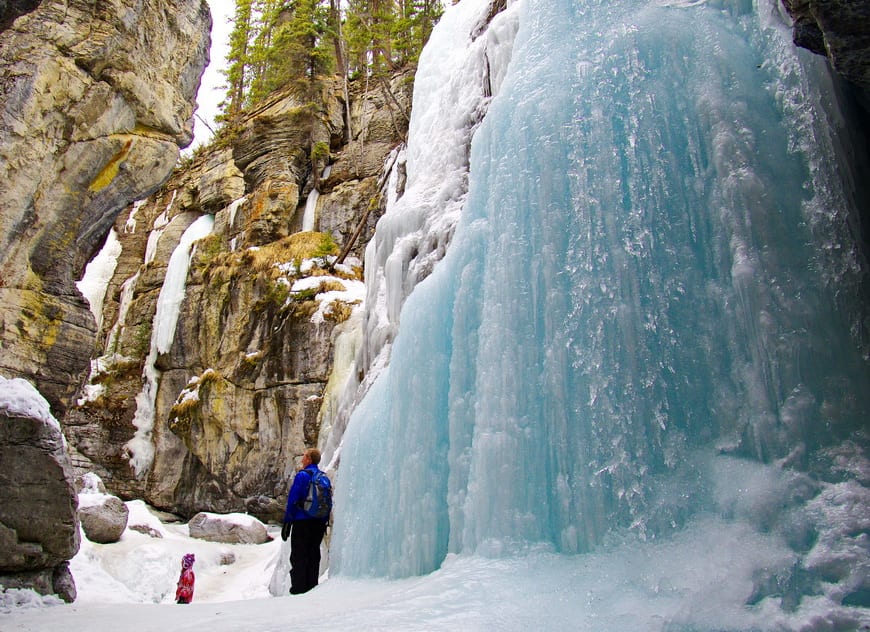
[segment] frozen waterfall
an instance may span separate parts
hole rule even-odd
[[[351,417],[343,442],[332,560],[336,575],[401,577],[432,572],[458,558],[522,559],[543,581],[584,583],[590,571],[643,600],[673,598],[676,629],[764,629],[775,620],[818,617],[840,630],[867,618],[870,558],[866,543],[870,499],[866,425],[870,406],[865,280],[867,267],[849,231],[848,204],[838,167],[835,107],[824,60],[795,48],[774,0],[689,2],[585,0],[521,0],[507,4],[520,15],[512,60],[472,144],[468,194],[447,256],[405,300],[389,363]],[[467,0],[449,8],[432,41],[465,46],[468,23],[450,17],[489,3]],[[442,103],[417,100],[413,112],[423,119]],[[409,163],[409,176],[437,172],[438,165]],[[667,565],[671,583],[649,579]],[[423,86],[430,68],[423,57],[417,80]]]
[[[137,408],[132,423],[137,429],[135,435],[123,447],[137,476],[142,476],[151,464],[155,453],[151,437],[154,420],[154,407],[161,372],[154,366],[159,353],[168,353],[174,339],[177,321],[185,294],[191,251],[194,242],[210,234],[214,224],[214,215],[203,215],[194,221],[183,233],[169,260],[164,281],[159,294],[152,328],[150,350],[144,364],[143,373],[145,380],[142,391],[136,397]],[[162,224],[154,230],[164,230]]]

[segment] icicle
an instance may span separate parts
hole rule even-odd
[[[147,199],[134,202],[124,227],[124,234],[130,234],[135,233],[137,223],[136,216],[140,208],[146,203]]]
[[[232,229],[234,226],[237,212],[241,205],[247,200],[247,196],[243,196],[235,200],[228,206],[228,211],[229,215],[228,222],[228,229]]]
[[[171,209],[177,194],[177,190],[173,190],[170,200],[165,209],[155,219],[147,242],[144,263],[147,264],[153,261],[156,255],[157,247],[159,240],[162,235],[163,231],[169,222]]]
[[[138,270],[135,274],[125,280],[121,287],[118,312],[115,323],[107,335],[106,342],[104,346],[107,355],[115,354],[118,336],[126,322],[126,318],[140,274]]]
[[[314,231],[315,229],[317,204],[320,196],[318,189],[312,189],[308,196],[303,216],[302,227],[302,231]]]

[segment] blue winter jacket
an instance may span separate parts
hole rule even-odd
[[[313,520],[300,506],[307,496],[309,485],[313,475],[319,471],[318,465],[310,464],[296,474],[289,493],[284,518],[284,523],[302,520]]]

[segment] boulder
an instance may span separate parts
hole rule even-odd
[[[90,541],[103,544],[113,543],[118,541],[127,526],[129,511],[123,501],[113,495],[94,493],[79,494],[79,518],[85,535]]]
[[[263,523],[251,516],[239,513],[225,514],[217,514],[206,512],[199,512],[189,522],[189,535],[192,537],[214,542],[238,544],[262,544],[271,540]]]
[[[80,544],[73,473],[59,424],[51,414],[48,403],[30,383],[20,378],[8,380],[0,376],[0,583],[7,588],[30,588],[42,594],[56,594],[66,601],[74,601],[76,594],[75,586],[69,571],[68,562],[77,552]]]

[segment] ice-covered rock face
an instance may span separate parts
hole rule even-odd
[[[94,331],[92,318],[74,285],[89,258],[96,252],[118,212],[131,202],[152,192],[170,175],[180,149],[191,141],[194,100],[209,49],[210,14],[205,0],[123,1],[100,2],[47,0],[16,18],[0,35],[0,176],[0,322],[6,323],[0,330],[0,367],[10,375],[31,376],[59,415],[63,412],[75,387],[74,378],[86,368]]]
[[[860,514],[867,511],[868,338],[864,289],[868,263],[850,226],[855,219],[844,164],[827,63],[794,48],[775,2],[532,0],[512,4],[520,23],[507,73],[472,143],[467,197],[447,256],[405,300],[389,362],[352,416],[343,440],[332,557],[336,574],[398,576],[432,572],[455,555],[507,558],[557,553],[582,577],[589,551],[642,556],[648,542],[668,542],[675,565],[709,582],[710,571],[691,566],[738,533],[727,547],[736,563],[723,573],[716,611],[763,618],[767,612],[794,623],[815,616],[854,623],[866,618],[868,557]],[[432,39],[452,38],[452,49],[463,47],[469,38],[448,12]],[[689,605],[679,619],[687,629],[729,628],[728,615],[713,624]],[[383,250],[384,276],[404,273],[402,252]],[[630,585],[633,571],[627,567],[607,579],[614,586]],[[415,100],[418,118],[441,103]],[[441,164],[439,153],[418,168],[425,175]],[[371,320],[392,318],[390,300]],[[679,590],[688,605],[693,589]]]
[[[350,84],[352,136],[344,130],[340,84],[327,78],[315,109],[292,93],[276,94],[269,103],[240,117],[231,143],[202,148],[156,193],[136,203],[118,217],[104,249],[92,261],[80,285],[91,296],[104,296],[98,354],[80,397],[62,420],[73,450],[74,466],[101,473],[115,494],[140,498],[187,516],[204,509],[218,512],[247,511],[265,520],[281,520],[294,464],[304,450],[318,442],[319,414],[333,361],[333,328],[341,327],[364,298],[360,256],[382,210],[381,174],[385,159],[401,140],[405,128],[391,126],[391,113],[380,90],[366,90],[364,80]],[[407,70],[392,77],[393,97],[409,109],[412,86]],[[357,236],[344,265],[330,266],[316,254],[333,241],[336,254]],[[184,238],[202,213],[215,216],[212,229]],[[328,157],[312,150],[331,146]],[[178,318],[166,319],[174,302]]]

